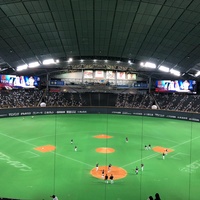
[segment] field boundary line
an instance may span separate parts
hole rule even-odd
[[[95,167],[93,165],[85,163],[85,162],[80,161],[76,159],[71,158],[67,156],[63,155],[59,153],[54,152],[50,152],[50,153],[54,153],[59,156],[62,157],[66,158],[67,159],[72,160],[79,163],[86,165],[90,167]],[[75,153],[76,153],[76,152],[75,151]]]
[[[161,155],[159,153],[155,153],[155,154],[144,157],[130,163],[122,166],[120,167],[125,167],[133,164],[143,160],[146,159],[150,159],[159,155]],[[198,136],[196,137],[191,139],[184,142],[178,144],[174,146],[170,147],[172,149],[185,144],[192,141],[197,139],[200,138],[200,136]]]
[[[88,166],[93,167],[93,166],[84,162],[71,158],[58,153],[55,151],[56,152],[51,152],[49,153],[55,154],[61,157],[63,157],[67,159],[72,160],[76,162],[81,163]],[[0,135],[2,135],[9,138],[20,142],[23,143],[30,145],[34,147],[38,147],[37,146],[25,141],[15,138],[11,136],[5,135],[7,134],[0,133]]]
[[[33,152],[29,151],[24,151],[17,153],[22,155],[27,153],[31,155],[33,156],[26,157],[29,159],[36,158],[36,157],[40,157],[41,156]]]
[[[23,143],[30,145],[34,147],[38,147],[37,146],[30,143],[26,141],[21,140],[11,136],[5,135],[7,134],[0,133],[0,135],[4,136],[9,138],[20,142]]]

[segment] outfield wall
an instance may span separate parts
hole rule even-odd
[[[93,107],[47,107],[43,108],[39,107],[37,108],[24,108],[4,109],[0,109],[0,118],[5,117],[26,116],[40,115],[61,114],[111,114],[141,116],[155,117],[162,118],[167,118],[192,121],[199,122],[200,122],[200,114],[196,113],[177,112],[173,111],[158,110],[142,109],[123,108],[105,107],[97,107],[99,108]]]

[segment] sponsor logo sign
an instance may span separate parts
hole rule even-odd
[[[188,117],[182,116],[177,116],[177,119],[181,119],[186,120],[188,119]]]
[[[166,115],[162,114],[155,113],[154,116],[159,117],[166,117],[164,116]]]
[[[87,111],[77,111],[77,113],[87,113]]]
[[[10,113],[7,115],[12,116],[19,116],[20,115],[19,111],[18,113],[16,112],[14,113]]]
[[[6,114],[0,114],[0,117],[5,117],[9,115]]]
[[[71,111],[66,111],[66,113],[71,114],[73,114],[77,112],[74,110],[69,110]]]
[[[140,113],[134,112],[131,114],[136,115],[142,116],[143,114],[144,113]]]
[[[145,116],[154,116],[154,114],[152,113],[144,113]]]
[[[197,118],[189,118],[190,121],[194,121],[199,122],[200,120]]]
[[[44,114],[54,114],[54,111],[44,111]]]
[[[64,111],[58,111],[55,113],[60,114],[62,114],[66,112]]]
[[[31,115],[31,112],[23,112],[19,114],[22,116]]]
[[[123,115],[131,115],[133,113],[126,112],[122,112]]]
[[[1,152],[0,153],[0,161],[7,163],[9,165],[19,169],[19,170],[24,171],[32,171],[32,168],[18,161],[16,161],[12,160],[9,156],[6,155]]]
[[[176,118],[176,116],[172,115],[166,115],[167,118]]]
[[[115,114],[121,114],[121,112],[117,111],[113,111],[110,113]]]
[[[35,111],[31,114],[36,115],[43,114],[43,112],[41,111]]]
[[[190,173],[195,173],[200,167],[200,160],[197,160],[191,163],[192,164],[187,165],[184,167],[179,169],[180,171]]]

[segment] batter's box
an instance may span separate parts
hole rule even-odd
[[[44,145],[46,146],[41,146],[34,148],[36,150],[44,153],[48,152],[53,151],[57,148],[56,147],[52,145]]]
[[[30,151],[25,151],[20,153],[19,153],[22,158],[26,158],[30,159],[34,158],[39,157],[39,155]]]
[[[170,156],[171,158],[179,160],[182,160],[191,155],[187,154],[179,152],[180,153],[177,153],[172,156]]]

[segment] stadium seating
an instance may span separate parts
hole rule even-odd
[[[39,107],[41,102],[45,102],[47,106],[52,107],[70,107],[93,106],[105,106],[123,108],[130,108],[151,109],[152,105],[156,103],[159,109],[168,110],[188,112],[193,112],[200,113],[200,107],[199,103],[200,99],[200,95],[173,94],[161,94],[157,93],[153,94],[141,94],[119,93],[87,92],[79,93],[74,91],[72,92],[49,92],[48,94],[43,90],[12,90],[8,91],[0,91],[0,108],[15,108],[34,107]]]

